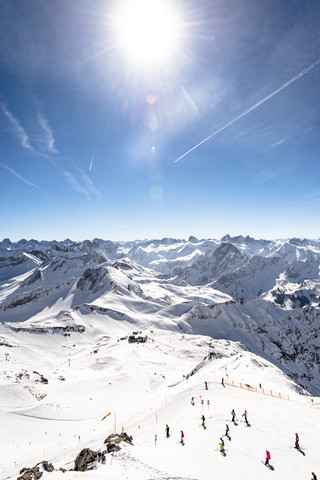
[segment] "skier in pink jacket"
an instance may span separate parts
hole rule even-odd
[[[271,456],[268,450],[266,450],[266,456],[265,465],[268,466],[269,466],[269,461],[271,458]]]

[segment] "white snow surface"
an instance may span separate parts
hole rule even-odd
[[[320,472],[318,441],[320,432],[320,398],[297,394],[296,384],[271,363],[246,350],[239,342],[216,340],[206,336],[181,333],[162,328],[151,328],[143,321],[134,325],[149,337],[146,343],[129,343],[126,335],[132,332],[132,324],[124,320],[120,321],[96,312],[84,313],[78,311],[74,316],[74,320],[85,327],[84,333],[72,332],[67,337],[60,333],[35,333],[31,331],[13,331],[6,325],[1,326],[1,337],[9,346],[2,347],[0,381],[0,419],[2,433],[0,439],[1,462],[0,479],[15,479],[22,468],[31,467],[44,460],[52,462],[56,471],[43,473],[43,479],[140,479],[180,479],[205,480],[213,477],[242,479],[255,478],[267,479],[271,474],[276,479],[309,478],[311,471]],[[74,469],[74,460],[83,448],[104,449],[103,443],[107,436],[115,431],[120,433],[122,428],[133,437],[133,446],[122,443],[122,451],[107,455],[106,464],[97,463],[97,469],[85,472],[68,471],[63,474],[58,468]],[[289,400],[277,398],[250,390],[260,385],[267,391],[271,390],[289,396]],[[224,437],[226,453],[224,458],[218,450],[220,437],[224,434],[226,423],[230,428],[230,440]],[[273,471],[263,465],[266,448],[270,451]],[[220,383],[222,379],[250,385],[243,389]],[[302,453],[293,448],[296,431],[300,436]],[[236,410],[236,425],[231,422],[231,408]],[[244,409],[248,411],[249,427],[243,420]],[[185,435],[185,445],[179,444],[181,429]],[[165,438],[165,424],[170,426],[170,438]],[[201,426],[201,414],[206,416],[206,429]],[[48,384],[38,381],[41,375],[48,380]],[[195,397],[195,406],[191,405],[191,397]],[[207,358],[210,351],[215,353],[211,358]],[[203,385],[208,381],[208,391]],[[110,416],[100,421],[110,411]]]

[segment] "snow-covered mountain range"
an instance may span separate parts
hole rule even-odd
[[[75,312],[95,311],[99,315],[126,318],[134,325],[143,318],[148,325],[162,325],[174,330],[240,341],[252,351],[274,362],[303,387],[314,394],[320,392],[320,333],[320,283],[319,276],[320,254],[320,241],[295,238],[283,241],[256,240],[250,237],[225,235],[221,240],[199,240],[194,237],[185,240],[169,239],[128,242],[114,242],[97,239],[83,242],[22,240],[13,244],[7,238],[0,243],[0,317],[3,329],[19,329],[27,321],[25,328],[35,328],[39,325],[54,328],[74,325]]]
[[[137,442],[134,450],[129,446],[116,456],[112,470],[91,473],[91,478],[166,479],[210,479],[212,474],[197,463],[200,454],[209,465],[212,460],[212,446],[202,450],[203,433],[199,432],[194,410],[190,411],[190,397],[198,394],[206,379],[213,389],[214,413],[207,411],[210,442],[216,442],[232,407],[248,408],[256,428],[253,436],[232,437],[233,463],[220,465],[220,457],[213,461],[213,468],[223,476],[226,472],[238,479],[247,478],[247,468],[240,468],[242,447],[251,450],[244,452],[254,475],[262,479],[267,472],[260,472],[256,457],[265,446],[265,440],[272,441],[272,421],[275,417],[279,423],[287,416],[307,419],[308,424],[294,420],[295,428],[310,438],[303,441],[310,453],[296,465],[302,477],[317,461],[311,450],[320,428],[315,427],[314,438],[309,434],[319,419],[319,398],[312,404],[308,395],[320,396],[320,336],[319,281],[320,241],[295,239],[276,241],[258,240],[240,236],[232,238],[228,235],[219,240],[199,240],[194,237],[184,240],[169,239],[128,242],[114,242],[97,239],[83,242],[22,240],[13,244],[8,238],[0,243],[0,421],[6,433],[0,440],[0,450],[8,460],[0,469],[1,478],[15,478],[22,467],[31,467],[45,458],[64,469],[73,468],[75,457],[83,447],[100,448],[103,435],[120,430],[115,415]],[[182,427],[193,440],[187,453],[181,457],[175,440],[170,446],[171,454],[160,438],[156,457],[154,453],[154,434],[161,436],[168,421],[177,437]],[[292,478],[285,468],[292,455],[287,438],[293,433],[286,423],[276,443],[282,453],[283,465],[278,459],[281,478]],[[262,384],[262,388],[288,395],[294,401],[288,402],[251,393],[250,389]],[[72,471],[64,474],[56,470],[43,477],[75,479],[84,474]],[[221,378],[247,385],[247,392],[221,386]],[[132,344],[127,341],[133,331],[148,339],[146,343]],[[101,419],[110,409],[112,421],[101,423]],[[261,424],[260,405],[264,410],[267,422]],[[176,462],[177,454],[184,466]],[[158,425],[158,415],[164,425]]]

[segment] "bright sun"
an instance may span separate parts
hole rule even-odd
[[[177,14],[171,7],[170,3],[165,0],[128,0],[127,2],[123,2],[121,10],[117,14],[115,23],[116,29],[116,36],[121,46],[128,55],[131,60],[137,65],[148,66],[156,64],[161,64],[167,61],[177,47],[178,39],[178,28],[179,26]]]

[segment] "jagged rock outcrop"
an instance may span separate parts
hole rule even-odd
[[[22,281],[21,288],[22,288],[35,284],[36,282],[40,282],[42,278],[42,274],[40,270],[36,269],[23,283]]]
[[[50,472],[54,471],[54,467],[53,464],[48,462],[44,460],[45,461],[40,462],[40,464],[42,464],[44,470],[48,472]],[[37,466],[39,465],[38,463]]]
[[[77,471],[87,471],[92,463],[99,460],[104,461],[105,457],[105,452],[99,452],[101,451],[96,452],[94,451],[89,448],[85,448],[81,450],[81,451],[78,455],[75,460],[75,466],[74,470]]]
[[[87,290],[96,293],[103,288],[104,280],[107,276],[108,272],[106,268],[101,267],[97,268],[90,268],[85,271],[82,276],[79,280],[76,287],[80,290]]]
[[[204,285],[213,281],[222,275],[227,273],[231,275],[241,265],[249,259],[234,246],[230,243],[223,243],[212,252],[210,250],[203,255],[196,258],[184,272],[178,272],[182,277],[192,285]]]
[[[108,436],[104,442],[107,448],[107,453],[111,453],[112,452],[121,450],[120,443],[123,442],[123,441],[131,445],[133,445],[133,437],[128,435],[126,432],[123,432],[119,434],[112,434]]]
[[[34,467],[30,468],[23,468],[20,472],[21,475],[16,479],[18,480],[37,480],[41,478],[43,474],[44,473],[40,471],[39,467]]]
[[[54,471],[54,467],[53,464],[44,460],[41,462],[37,463],[37,465],[33,467],[29,468],[23,468],[20,472],[20,476],[16,479],[19,480],[37,480],[41,478],[43,474],[43,471],[41,471],[41,469],[48,472],[50,472]]]

